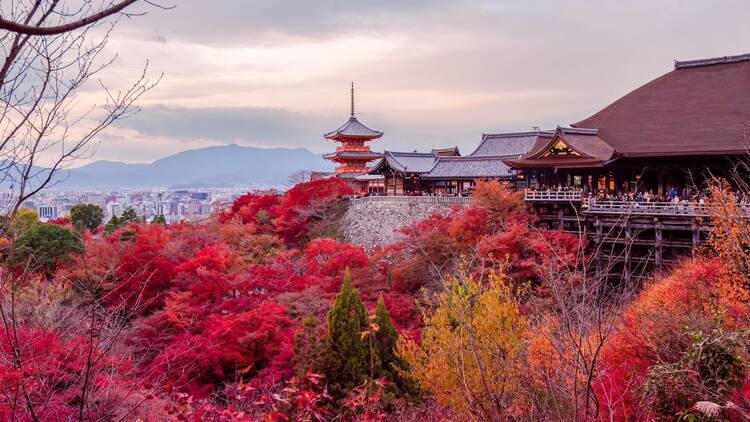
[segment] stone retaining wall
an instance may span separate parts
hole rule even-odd
[[[345,241],[362,246],[368,251],[375,247],[398,241],[401,235],[397,233],[396,229],[419,221],[436,212],[447,212],[451,206],[466,206],[466,204],[442,203],[429,203],[422,201],[417,197],[415,201],[406,201],[396,196],[400,200],[390,201],[383,200],[375,201],[351,201],[348,208],[341,221],[341,230]]]

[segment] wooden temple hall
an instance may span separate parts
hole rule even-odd
[[[343,143],[342,150],[325,157],[331,159],[359,159],[358,171],[337,173],[355,182],[363,194],[392,195],[469,195],[477,180],[501,180],[510,186],[524,191],[526,204],[540,215],[541,224],[585,233],[598,245],[617,245],[626,252],[617,270],[628,276],[648,266],[660,267],[671,262],[681,254],[695,251],[706,238],[705,210],[700,194],[709,176],[722,176],[730,180],[733,164],[746,157],[750,143],[750,54],[674,62],[673,70],[635,89],[589,117],[566,126],[527,132],[483,135],[478,147],[467,155],[460,155],[457,147],[420,153],[388,151],[378,155],[363,147],[367,141],[378,139],[383,133],[357,127],[351,122],[325,137]],[[344,146],[354,139],[358,149]],[[350,160],[345,169],[353,168]]]

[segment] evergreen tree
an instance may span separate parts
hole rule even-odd
[[[106,234],[110,234],[112,233],[118,228],[122,225],[120,219],[115,215],[113,215],[110,220],[109,220],[105,226],[105,232]]]
[[[120,221],[120,226],[125,226],[132,223],[137,223],[139,220],[138,216],[136,212],[133,208],[129,208],[123,212],[119,219]]]
[[[104,213],[101,207],[93,204],[78,204],[71,208],[70,215],[71,222],[76,229],[80,231],[87,229],[93,231],[101,225]]]
[[[19,264],[29,265],[32,270],[50,274],[55,268],[58,262],[69,260],[72,253],[83,253],[83,246],[79,237],[69,230],[54,224],[35,224],[20,236],[13,246],[15,262]]]
[[[167,225],[166,219],[164,215],[162,214],[158,214],[152,219],[151,224],[159,224],[165,226]]]
[[[374,322],[378,329],[373,333],[374,345],[374,351],[380,367],[380,376],[384,376],[393,382],[397,382],[398,376],[396,368],[401,366],[395,351],[399,337],[386,307],[382,296],[380,296],[376,305]]]
[[[335,304],[328,314],[328,341],[331,352],[338,362],[338,370],[329,374],[329,379],[340,388],[346,390],[362,383],[368,376],[370,364],[369,360],[370,354],[368,344],[362,333],[368,331],[368,318],[366,310],[359,297],[357,290],[352,286],[348,269],[344,276],[340,292],[336,296]]]

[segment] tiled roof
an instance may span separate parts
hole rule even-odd
[[[459,150],[457,146],[453,146],[455,147],[447,148],[443,148],[433,149],[432,148],[431,153],[437,156],[459,156],[461,155]]]
[[[527,154],[520,158],[508,158],[503,161],[514,168],[529,167],[548,167],[553,168],[601,166],[612,160],[615,155],[615,150],[598,136],[598,129],[584,128],[568,128],[558,127],[549,138],[540,137]],[[579,155],[545,156],[551,146],[556,143],[558,138],[575,151]]]
[[[386,151],[384,157],[388,162],[389,165],[397,171],[413,173],[423,173],[429,171],[434,165],[436,158],[432,153],[404,152]]]
[[[337,129],[324,135],[325,138],[334,138],[341,135],[346,136],[366,138],[373,139],[381,137],[384,133],[373,130],[358,121],[356,117],[352,116],[346,123]]]
[[[480,143],[476,150],[468,155],[473,156],[509,156],[513,155],[520,156],[528,153],[539,137],[548,137],[552,135],[552,132],[546,131],[533,131],[531,132],[508,133],[500,134],[484,134]]]
[[[370,151],[337,151],[331,153],[325,154],[323,157],[326,159],[340,158],[344,159],[348,158],[359,159],[368,159],[373,160],[381,158],[382,154]]]
[[[676,62],[674,70],[632,91],[587,119],[574,123],[575,127],[597,128],[599,137],[623,156],[630,157],[689,155],[704,155],[745,154],[750,144],[750,55],[721,58]]]
[[[385,151],[381,160],[373,166],[370,172],[375,173],[379,172],[383,167],[387,166],[398,172],[420,174],[427,172],[433,167],[438,157],[437,153],[458,153],[457,147],[452,148],[438,149],[433,149],[430,153],[410,152]],[[446,155],[451,157],[454,155]]]
[[[422,176],[424,179],[438,179],[451,180],[464,179],[487,178],[508,178],[513,176],[512,170],[501,160],[508,158],[512,158],[507,156],[465,156],[463,157],[439,157],[436,162],[433,168]]]

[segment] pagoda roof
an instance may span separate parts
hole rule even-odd
[[[519,157],[528,153],[540,137],[548,139],[554,134],[554,131],[540,131],[535,131],[509,133],[483,134],[482,139],[478,147],[469,156],[510,156],[515,155]]]
[[[373,130],[358,121],[356,117],[352,115],[349,120],[337,129],[324,135],[325,138],[329,139],[333,139],[341,137],[351,137],[367,139],[373,139],[380,138],[383,134],[383,132]]]
[[[651,81],[627,94],[590,117],[574,124],[574,127],[596,128],[601,139],[625,157],[643,157],[658,156],[746,154],[750,143],[748,133],[750,125],[750,54],[685,61],[675,61],[674,70]]]
[[[376,172],[388,166],[398,172],[420,174],[429,171],[434,165],[437,157],[432,153],[407,152],[385,151],[381,160],[373,166],[370,172]]]
[[[323,157],[330,160],[335,159],[344,159],[367,160],[374,160],[382,158],[382,154],[376,152],[370,151],[352,151],[342,150],[326,154]]]
[[[438,157],[433,168],[422,176],[425,179],[455,180],[464,179],[491,178],[509,178],[513,177],[513,172],[503,161],[503,159],[513,157],[503,156],[464,156],[462,157]]]

